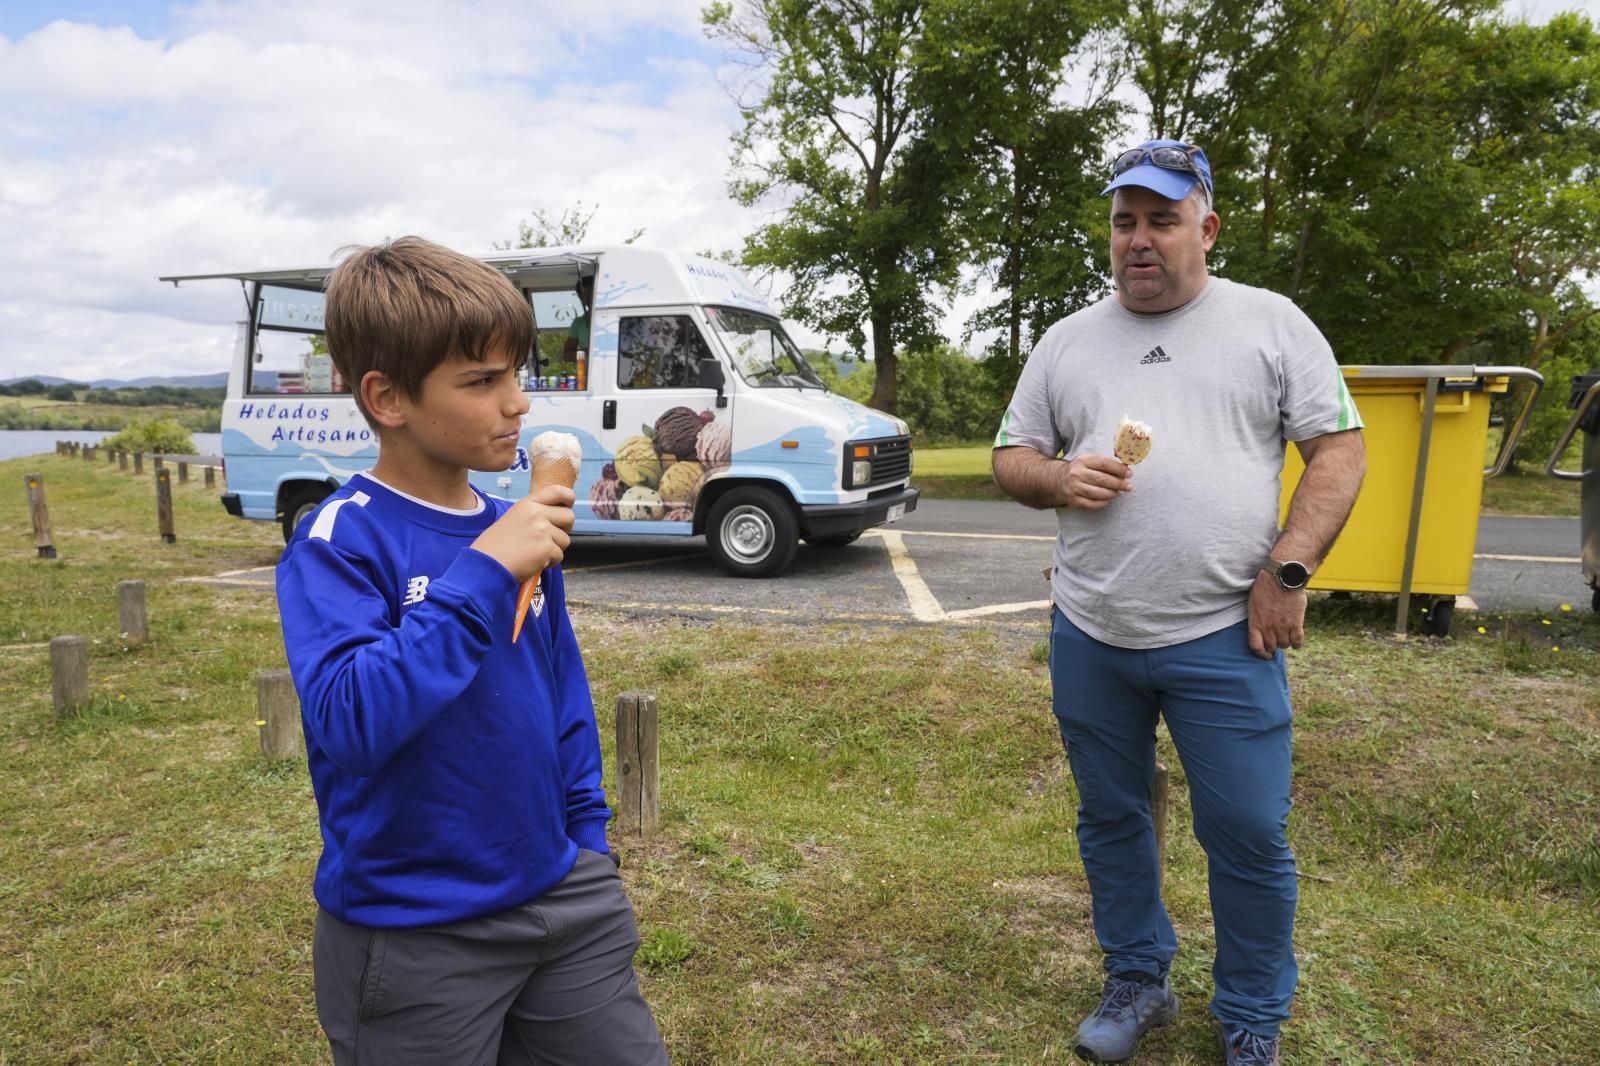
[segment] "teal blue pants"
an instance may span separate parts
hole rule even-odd
[[[1285,837],[1290,795],[1292,717],[1283,652],[1264,660],[1249,652],[1245,622],[1164,649],[1132,650],[1106,645],[1084,633],[1054,610],[1050,661],[1054,708],[1080,798],[1077,841],[1092,895],[1093,922],[1108,974],[1141,972],[1165,978],[1177,949],[1176,935],[1162,901],[1150,797],[1155,765],[1154,739],[1158,715],[1165,718],[1188,781],[1196,837],[1207,855],[1211,906],[1216,937],[1211,1013],[1225,1024],[1271,1038],[1287,1016],[1297,977],[1292,938],[1297,889],[1294,859]]]

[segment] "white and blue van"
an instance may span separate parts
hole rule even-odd
[[[530,403],[516,462],[509,470],[474,473],[473,481],[489,493],[513,498],[529,491],[528,440],[545,429],[573,433],[584,446],[576,508],[576,534],[679,537],[702,535],[723,570],[738,576],[776,576],[792,561],[800,539],[822,547],[849,544],[868,528],[895,521],[916,507],[919,492],[910,485],[911,444],[906,423],[828,391],[785,332],[776,313],[737,269],[714,260],[624,245],[502,251],[478,257],[505,274],[531,301],[537,336],[524,383]],[[303,268],[163,277],[166,282],[234,278],[244,286],[249,319],[241,323],[221,422],[227,487],[221,501],[231,515],[281,522],[286,540],[303,517],[346,478],[373,466],[377,442],[333,366],[323,341],[323,285],[332,263]],[[579,282],[592,287],[592,306],[585,310]]]

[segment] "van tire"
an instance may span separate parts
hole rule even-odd
[[[289,542],[300,523],[331,493],[331,489],[323,485],[315,485],[294,489],[288,494],[282,512],[282,531],[285,544]]]
[[[781,573],[792,561],[798,546],[798,526],[792,507],[779,493],[763,487],[746,486],[729,490],[715,502],[708,517],[707,528],[708,547],[717,564],[728,574],[739,577],[770,577]]]

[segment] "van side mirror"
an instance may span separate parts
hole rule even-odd
[[[699,362],[699,384],[701,388],[715,389],[717,393],[716,407],[723,408],[727,406],[727,400],[724,394],[726,379],[723,367],[716,358],[702,358]]]

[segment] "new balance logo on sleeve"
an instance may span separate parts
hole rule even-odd
[[[1140,361],[1140,365],[1147,365],[1159,363],[1168,363],[1172,361],[1170,355],[1169,357],[1159,345],[1145,355]]]
[[[429,578],[425,576],[416,576],[409,578],[405,597],[402,602],[402,606],[411,605],[421,602],[425,599]]]

